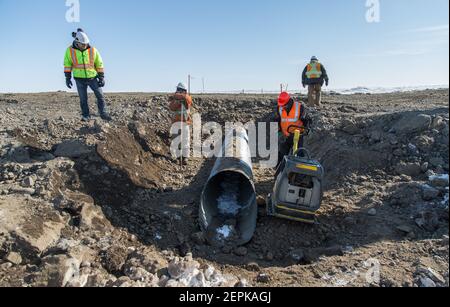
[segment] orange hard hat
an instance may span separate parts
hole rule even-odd
[[[282,92],[279,97],[278,99],[278,103],[279,107],[283,107],[287,105],[291,99],[291,96],[286,92]]]

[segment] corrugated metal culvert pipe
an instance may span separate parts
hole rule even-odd
[[[227,135],[222,149],[222,157],[216,159],[215,165],[201,195],[200,211],[199,215],[201,227],[204,232],[209,243],[216,246],[231,245],[242,245],[248,243],[252,238],[256,229],[257,215],[257,211],[256,192],[253,179],[253,172],[247,130],[243,129],[235,129],[234,132]],[[225,154],[231,150],[236,150],[232,158]]]

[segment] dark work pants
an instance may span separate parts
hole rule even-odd
[[[294,136],[292,134],[290,137],[286,137],[282,135],[279,138],[279,154],[278,158],[277,171],[275,177],[276,179],[280,173],[284,168],[284,164],[285,162],[284,157],[289,155],[291,150],[293,147],[294,140]],[[304,142],[304,138],[305,137],[301,136],[299,141],[298,148],[303,148]]]
[[[88,86],[93,91],[96,97],[97,101],[98,110],[101,115],[106,113],[105,101],[102,89],[99,86],[97,78],[91,79],[80,79],[75,79],[80,100],[80,104],[82,112],[82,116],[86,117],[90,116],[88,101]]]

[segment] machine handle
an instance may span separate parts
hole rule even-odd
[[[296,151],[295,151],[293,155],[297,157],[300,157],[300,153],[305,153],[305,157],[306,156],[308,160],[311,160],[311,156],[309,151],[308,150],[304,148],[301,148]]]
[[[294,138],[292,151],[293,155],[299,157],[300,153],[304,152],[308,159],[311,159],[311,155],[310,155],[309,151],[304,148],[298,148],[298,144],[302,135],[303,134],[304,134],[308,135],[309,131],[309,130],[302,126],[290,125],[287,132],[292,133],[292,129],[294,128]]]

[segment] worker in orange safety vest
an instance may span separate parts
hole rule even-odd
[[[182,140],[181,149],[181,162],[183,165],[187,165],[190,148],[190,126],[192,125],[191,108],[192,110],[193,101],[187,90],[185,85],[183,83],[179,83],[176,90],[175,94],[169,97],[169,108],[172,113],[172,124],[181,124],[181,142]]]
[[[279,156],[277,168],[283,161],[285,156],[288,156],[294,144],[294,136],[295,130],[299,129],[303,132],[299,140],[298,148],[303,148],[304,139],[304,135],[309,131],[312,121],[304,105],[300,101],[296,101],[286,92],[282,92],[278,99],[278,106],[275,118],[279,125]]]

